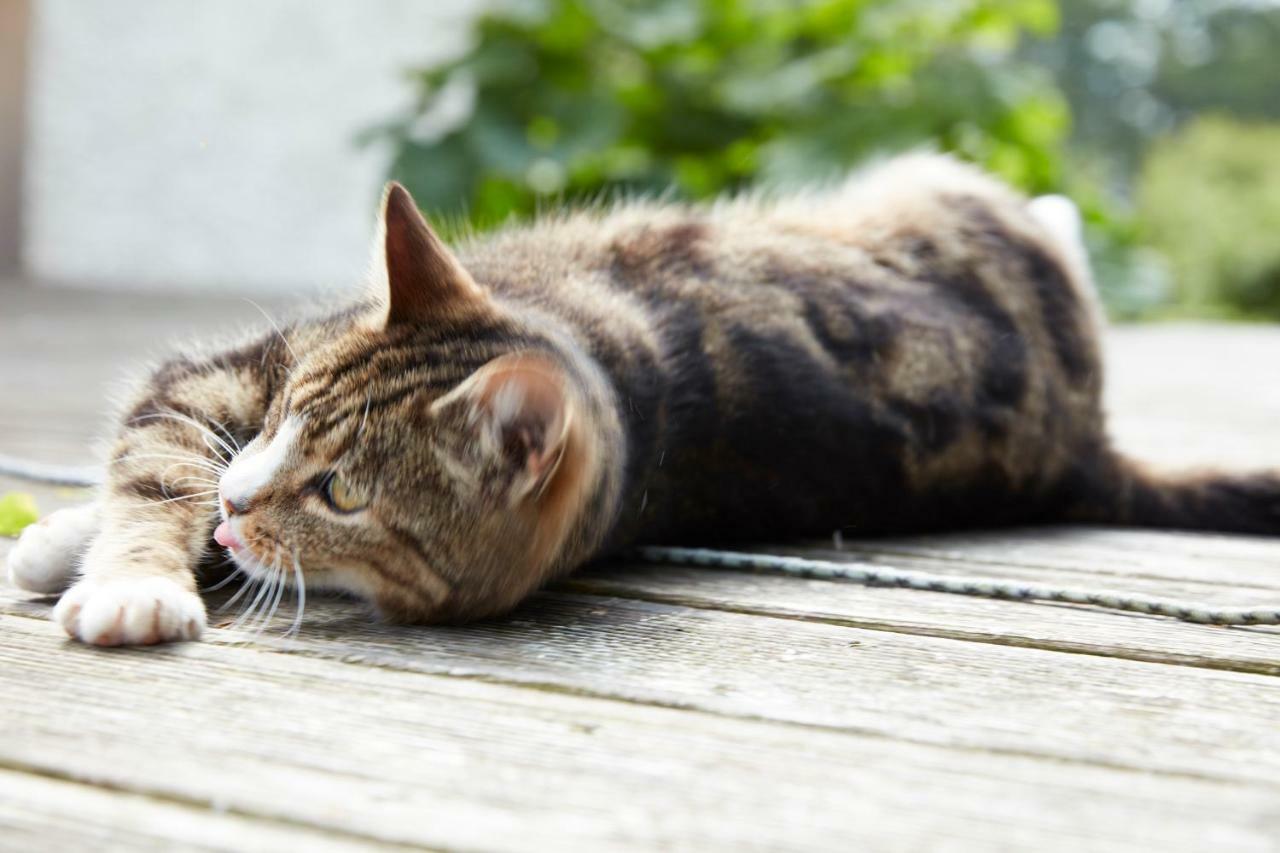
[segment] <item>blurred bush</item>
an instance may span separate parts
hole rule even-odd
[[[1156,141],[1148,151],[1138,182],[1137,202],[1143,237],[1169,260],[1176,283],[1176,302],[1170,311],[1199,316],[1280,318],[1280,124],[1244,123],[1221,117],[1201,117],[1172,135]]]
[[[395,145],[393,173],[432,214],[482,229],[534,211],[543,201],[594,199],[617,191],[663,192],[696,199],[752,183],[789,183],[830,178],[872,155],[927,144],[957,152],[1031,191],[1051,190],[1061,182],[1060,145],[1068,129],[1068,110],[1048,74],[1016,55],[1022,34],[1048,35],[1058,23],[1053,0],[896,0],[545,0],[493,10],[478,22],[474,47],[458,60],[421,71],[418,106],[375,132]],[[462,89],[473,101],[473,111],[461,126],[441,134],[432,122],[442,93]]]
[[[1265,121],[1280,113],[1274,90],[1280,45],[1280,9],[1244,0],[1178,4],[1165,0],[1062,0],[1025,0],[495,0],[501,4],[478,20],[473,45],[457,59],[415,72],[419,92],[414,107],[368,134],[394,146],[392,176],[406,184],[448,234],[489,228],[544,207],[640,192],[698,199],[746,186],[822,181],[870,158],[924,145],[950,151],[985,166],[1028,192],[1064,191],[1080,204],[1097,279],[1110,314],[1119,319],[1195,314],[1234,317],[1280,316],[1280,286],[1277,282],[1277,131],[1209,119],[1169,138],[1210,102],[1223,101],[1237,114]]]

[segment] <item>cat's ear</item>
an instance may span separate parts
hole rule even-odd
[[[573,408],[564,371],[544,356],[529,354],[511,354],[494,359],[476,371],[456,389],[433,403],[432,412],[459,411],[470,431],[471,450],[489,457],[508,469],[512,476],[509,495],[512,503],[541,497],[555,479],[565,457],[573,430]]]
[[[390,182],[383,193],[374,252],[374,277],[387,306],[386,324],[423,323],[466,316],[482,309],[486,301],[486,295],[422,216],[408,191],[397,182]]]

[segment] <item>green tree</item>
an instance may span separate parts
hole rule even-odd
[[[1280,125],[1244,123],[1220,117],[1205,117],[1188,124],[1181,132],[1154,143],[1144,163],[1139,183],[1138,209],[1145,239],[1168,257],[1177,285],[1177,313],[1237,317],[1280,317],[1280,178]]]
[[[1059,147],[1068,129],[1068,110],[1048,74],[1015,55],[1023,34],[1049,35],[1058,23],[1052,0],[956,0],[946,3],[903,0],[544,0],[489,13],[477,22],[475,46],[458,60],[420,71],[417,108],[377,131],[395,146],[393,172],[430,212],[483,228],[529,213],[547,201],[590,199],[615,191],[674,192],[683,197],[702,198],[753,183],[786,183],[830,178],[872,155],[930,143],[977,161],[1031,192],[1052,189],[1061,182]],[[474,109],[463,125],[435,139],[419,132],[442,91],[450,85],[467,87],[474,95]]]
[[[1062,0],[1062,23],[1054,39],[1029,41],[1023,45],[1022,55],[1053,71],[1071,105],[1073,146],[1092,161],[1090,166],[1117,196],[1127,196],[1148,144],[1204,111],[1230,114],[1243,119],[1280,119],[1280,6],[1251,0]]]

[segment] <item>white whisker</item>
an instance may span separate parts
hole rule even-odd
[[[217,447],[211,443],[211,439],[217,440],[217,436],[210,433],[201,435],[202,442],[219,458],[222,459],[229,465],[230,459],[234,459],[235,453],[231,451],[227,451],[231,458],[224,457]],[[221,445],[221,441],[217,442]]]
[[[278,554],[274,577],[277,579],[275,592],[270,609],[266,613],[258,629],[259,633],[268,625],[274,617],[282,600],[284,588],[286,586],[284,574],[279,564],[280,558]]]
[[[269,604],[275,585],[276,576],[273,572],[267,575],[259,597],[254,599],[253,606],[249,608],[243,624],[245,628],[256,635],[262,632],[261,614]]]
[[[248,591],[256,587],[261,581],[260,579],[255,577],[237,566],[237,571],[245,575],[246,580],[233,596],[219,608],[219,612],[223,612],[230,609],[235,603],[242,596]]]
[[[361,421],[356,433],[357,438],[362,435],[365,429],[371,405],[372,392],[369,392],[366,399],[366,403],[363,412]]]
[[[159,478],[161,486],[168,492],[171,485],[176,487],[177,483],[188,481],[196,482],[217,489],[219,482],[195,475],[187,475],[179,478],[171,484],[169,481],[169,473],[173,468],[182,466],[185,463],[174,463],[163,470]]]
[[[168,419],[194,427],[205,437],[205,442],[225,464],[229,459],[212,446],[208,444],[208,439],[212,439],[230,456],[234,457],[239,451],[239,446],[233,447],[216,434],[207,426],[190,417],[174,412],[160,412],[151,414],[138,416],[133,420],[160,419]],[[236,444],[233,437],[228,433],[227,437],[232,439],[232,444]],[[225,428],[218,424],[219,428],[226,432]]]
[[[210,417],[207,423],[216,428],[222,435],[234,448],[236,453],[243,448],[236,439],[233,433],[221,422]]]
[[[195,498],[208,496],[217,494],[218,490],[214,489],[208,491],[178,496],[162,500],[152,502],[153,504],[158,505],[188,500]],[[208,500],[199,503],[216,506],[216,501]]]
[[[243,447],[226,425],[219,421],[210,418],[210,423],[218,429],[226,439],[235,449],[237,453],[241,451]]]
[[[220,465],[210,458],[194,455],[185,455],[153,453],[149,454],[129,454],[117,464],[122,464],[145,459],[156,459],[179,460],[173,467],[180,465],[186,465],[220,475],[225,469],[226,465]]]
[[[269,576],[260,583],[258,592],[252,601],[239,615],[230,627],[233,630],[240,628],[257,610],[259,606],[271,588],[270,580],[275,576]]]
[[[215,592],[225,587],[233,581],[242,576],[249,577],[237,565],[232,572],[226,577],[220,581],[210,586],[203,587],[199,588],[202,593]]]
[[[270,572],[267,579],[266,594],[262,600],[261,607],[254,607],[255,620],[253,630],[254,634],[261,634],[265,626],[265,616],[275,592],[280,575],[279,570],[279,556],[278,551],[269,569]]]
[[[217,488],[219,484],[218,481],[210,480],[206,478],[191,476],[187,476],[176,479],[168,484],[177,489],[181,483],[189,482],[208,487]]]
[[[229,434],[225,435],[229,442],[217,434],[208,426],[197,421],[191,417],[171,415],[169,418],[193,426],[199,431],[205,444],[221,459],[226,462],[226,458],[218,449],[225,450],[227,455],[233,457],[239,450],[239,446]],[[226,433],[225,427],[210,421],[216,424],[222,432]],[[216,447],[209,443],[211,439],[217,446]]]
[[[301,628],[306,601],[305,579],[301,569],[296,549],[293,549],[292,553],[294,574],[296,590],[296,613],[293,622],[285,636],[297,636]]]
[[[296,353],[277,323],[260,305],[253,300],[247,297],[241,297],[247,302],[257,309],[270,324],[290,354],[296,364],[299,360]]]
[[[201,471],[199,474],[193,474],[183,475],[183,479],[188,479],[199,480],[208,483],[216,483],[219,481],[207,476],[210,472],[200,469],[196,469]],[[166,467],[162,472],[164,476],[168,476],[169,472],[174,468],[182,467],[186,467],[186,463],[175,463]]]

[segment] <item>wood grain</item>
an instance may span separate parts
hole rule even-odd
[[[126,849],[132,851],[201,850],[234,851],[295,851],[301,848],[318,853],[378,849],[402,849],[397,847],[377,844],[366,838],[346,838],[299,825],[249,818],[228,812],[225,807],[207,808],[28,773],[0,769],[0,850],[26,851]]]
[[[863,628],[1180,665],[1280,675],[1280,630],[1272,627],[1224,628],[1179,623],[1174,620],[1064,605],[997,601],[935,593],[866,587],[852,584],[693,568],[620,566],[586,572],[563,584],[567,590],[733,612],[830,623]],[[1072,585],[1135,591],[1181,599],[1240,604],[1275,604],[1272,596],[1208,593],[1173,584],[1082,582],[1078,577]],[[895,559],[892,565],[955,574],[987,573],[980,567]],[[1052,573],[1024,569],[991,575],[1050,583],[1062,580]]]
[[[559,594],[543,596],[508,620],[463,628],[405,628],[375,624],[361,606],[337,600],[319,603],[296,641],[238,631],[211,631],[208,641],[375,667],[489,681],[632,702],[983,750],[1275,786],[1280,799],[1280,678],[1173,666],[805,621],[767,619],[754,615],[614,598]],[[277,631],[292,621],[288,611],[278,618]],[[43,616],[40,606],[27,605],[26,615]]]
[[[506,620],[460,629],[393,628],[376,624],[353,602],[312,599],[300,639],[214,629],[205,644],[106,652],[70,645],[47,619],[50,603],[4,587],[0,595],[0,849],[345,849],[398,844],[491,849],[611,849],[1277,850],[1280,815],[1280,630],[1210,628],[1084,608],[1014,603],[733,572],[616,564],[578,575]],[[185,301],[0,287],[0,451],[75,463],[89,461],[115,376],[164,349],[159,341],[203,336],[227,324],[265,326],[256,308],[237,300]],[[1242,605],[1280,602],[1280,542],[1256,538],[1056,527],[879,540],[772,544],[778,552]],[[1123,444],[1158,461],[1280,466],[1280,389],[1267,366],[1280,362],[1280,329],[1180,327],[1118,330],[1108,399]],[[0,480],[0,488],[34,492],[45,511],[83,499],[86,493]]]
[[[108,653],[61,643],[54,626],[22,617],[0,616],[0,663],[7,680],[0,759],[8,769],[93,781],[116,789],[219,807],[242,817],[303,824],[388,842],[501,849],[612,849],[670,847],[682,849],[845,849],[866,845],[910,849],[967,846],[986,849],[1201,849],[1210,844],[1266,851],[1280,830],[1280,799],[1272,788],[920,743],[570,695],[210,644]]]

